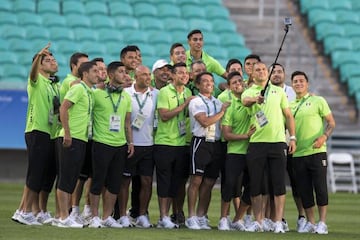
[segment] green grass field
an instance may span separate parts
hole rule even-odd
[[[300,234],[294,231],[297,216],[295,211],[295,207],[290,194],[287,195],[286,210],[286,218],[289,224],[291,231],[285,234],[263,233],[250,233],[231,231],[226,232],[217,230],[217,226],[220,210],[220,193],[218,189],[214,189],[213,196],[209,212],[210,223],[214,230],[210,230],[192,231],[184,228],[170,230],[156,229],[139,229],[135,228],[125,229],[64,229],[48,226],[35,227],[22,225],[14,222],[10,219],[14,211],[18,206],[22,192],[22,184],[14,183],[0,183],[0,239],[15,239],[19,240],[24,239],[34,239],[39,240],[62,239],[93,240],[104,239],[170,239],[174,240],[179,239],[183,240],[188,239],[203,239],[210,240],[214,239],[218,240],[229,239],[275,239],[279,240],[284,239],[342,239],[360,239],[360,195],[344,193],[330,194],[330,202],[327,222],[329,230],[329,235],[304,234]],[[158,219],[158,215],[157,198],[155,193],[152,198],[150,209],[150,218],[152,223],[156,223]],[[49,210],[54,213],[54,196],[50,195]]]

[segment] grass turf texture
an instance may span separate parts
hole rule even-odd
[[[300,234],[295,231],[297,216],[294,203],[291,197],[291,193],[287,193],[287,198],[285,216],[289,224],[290,232],[284,234],[264,233],[250,233],[234,231],[221,231],[217,230],[220,210],[220,194],[219,189],[213,189],[212,200],[209,211],[209,217],[212,230],[201,230],[199,231],[189,230],[185,227],[169,230],[153,228],[147,229],[130,228],[126,229],[111,229],[107,228],[99,229],[67,229],[48,226],[40,226],[38,227],[22,225],[14,222],[10,219],[16,208],[18,207],[22,192],[23,185],[18,183],[0,183],[0,239],[14,239],[18,240],[25,239],[47,240],[54,239],[75,239],[79,240],[118,239],[157,239],[155,240],[168,239],[174,240],[197,239],[215,240],[238,239],[240,238],[253,240],[258,239],[290,239],[294,240],[301,239],[360,239],[360,195],[344,193],[330,194],[327,223],[329,230],[329,235],[305,234]],[[157,197],[154,191],[150,205],[150,218],[152,223],[157,223],[158,217]],[[54,194],[52,193],[49,200],[49,211],[54,212]],[[233,209],[231,209],[231,214],[233,217]],[[83,207],[83,203],[81,203],[81,208]]]

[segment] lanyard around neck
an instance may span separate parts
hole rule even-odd
[[[109,97],[112,104],[112,106],[115,114],[116,113],[117,113],[118,108],[120,104],[121,98],[121,94],[120,92],[119,97],[116,104],[115,104],[111,94],[110,94],[108,90],[107,89],[107,93]]]
[[[207,102],[205,100],[200,94],[199,96],[206,106],[207,110],[207,113],[209,117],[210,115],[210,109]],[[215,101],[212,101],[212,102],[214,106],[215,113],[215,115],[217,111]]]

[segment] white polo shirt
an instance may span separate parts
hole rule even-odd
[[[292,87],[285,84],[284,83],[284,87],[283,87],[289,102],[290,102],[296,99],[296,94]]]
[[[131,124],[140,112],[140,107],[143,116],[144,114],[145,120],[143,126],[139,129],[132,127],[133,136],[133,140],[134,146],[152,146],[154,143],[153,135],[154,133],[154,120],[156,107],[157,97],[159,91],[154,88],[148,88],[147,92],[141,93],[136,91],[133,84],[132,86],[124,89],[124,91],[128,92],[131,97],[132,103]]]
[[[200,125],[200,123],[196,120],[194,116],[200,113],[206,113],[207,116],[212,116],[221,111],[222,104],[219,100],[212,96],[211,95],[211,99],[200,94],[196,97],[196,98],[192,99],[189,104],[189,109],[190,125],[193,136],[200,137],[205,137],[206,135],[206,129]],[[215,140],[219,140],[221,135],[220,124],[221,121],[216,122],[215,136]]]

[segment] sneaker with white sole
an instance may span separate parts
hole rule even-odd
[[[244,224],[243,220],[239,220],[230,224],[231,228],[231,229],[239,231],[245,231],[246,229],[245,225]]]
[[[310,222],[308,220],[307,222],[303,228],[298,230],[299,233],[313,233],[315,232],[315,228],[316,226]]]
[[[84,208],[83,212],[81,214],[82,220],[83,218],[86,222],[90,222],[91,218],[92,220],[92,215],[91,210],[89,205],[85,205]]]
[[[54,226],[58,227],[59,220],[60,219],[55,217],[52,219],[51,226]]]
[[[122,225],[122,226],[126,228],[129,227],[133,227],[133,223],[132,225],[130,218],[129,217],[125,215],[125,216],[120,217],[117,221],[118,223]]]
[[[297,232],[301,232],[299,231],[304,228],[307,222],[305,218],[306,217],[300,217],[297,221]]]
[[[16,210],[11,218],[13,221],[18,222],[18,218],[20,214],[20,210],[18,209],[16,209]]]
[[[228,219],[226,217],[222,217],[219,222],[218,225],[218,230],[226,231],[230,230],[230,225]]]
[[[178,228],[178,225],[173,223],[170,218],[171,217],[165,216],[163,218],[158,221],[157,228],[162,228],[171,229]]]
[[[81,228],[85,227],[83,225],[76,222],[72,217],[69,216],[63,220],[62,219],[58,219],[58,222],[57,226],[63,228]]]
[[[122,228],[124,227],[111,216],[108,216],[106,219],[101,221],[101,223],[104,227],[113,228]]]
[[[203,217],[198,217],[198,222],[201,229],[207,230],[211,230],[211,226],[209,226],[209,221],[207,217],[205,216],[201,216]]]
[[[262,227],[257,221],[253,221],[249,227],[245,229],[247,230],[244,231],[249,232],[263,232],[263,228]]]
[[[252,222],[252,215],[245,215],[244,218],[244,224],[246,228],[249,228],[252,224],[253,220]]]
[[[316,227],[315,233],[320,234],[328,234],[328,230],[327,226],[324,222],[320,221],[319,222]]]
[[[262,227],[264,232],[269,232],[274,231],[274,223],[271,219],[267,218],[264,218],[262,223]]]
[[[26,225],[42,225],[42,224],[38,222],[36,218],[32,212],[27,213],[23,212],[20,212],[20,213],[17,219],[18,219],[18,222]]]
[[[276,221],[273,225],[273,229],[274,233],[285,233],[285,232],[282,221]]]
[[[283,220],[281,221],[283,226],[283,228],[285,232],[289,232],[290,231],[287,221],[285,219],[281,219]]]
[[[88,226],[90,228],[99,228],[103,227],[102,222],[101,224],[101,219],[97,216],[95,216],[92,218],[91,219]]]
[[[84,226],[90,225],[89,224],[89,222],[84,219],[80,214],[75,212],[76,213],[72,212],[69,216],[71,218],[76,222],[79,224],[83,225]]]
[[[36,216],[37,221],[43,224],[50,224],[53,220],[53,219],[50,213],[48,212],[46,212],[40,211]]]
[[[148,228],[152,227],[152,225],[149,220],[147,216],[143,215],[142,215],[138,217],[136,221],[135,226],[141,228]]]
[[[185,225],[186,227],[193,230],[200,230],[201,228],[199,224],[198,219],[196,216],[193,216],[191,217],[187,219],[186,218]]]

